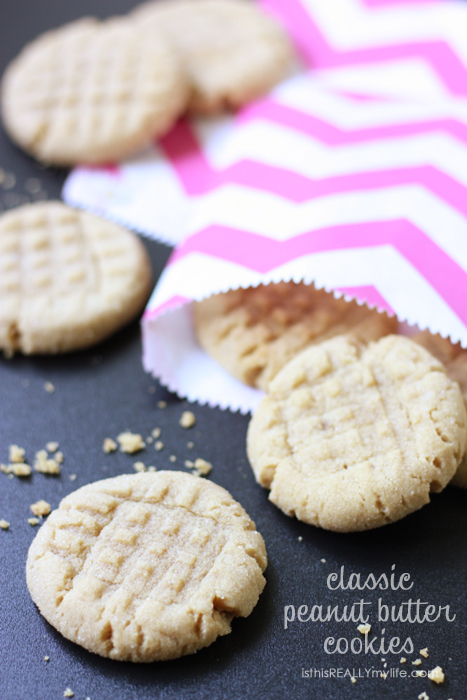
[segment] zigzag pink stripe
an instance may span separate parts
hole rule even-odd
[[[276,268],[290,261],[310,254],[328,251],[391,245],[417,270],[447,303],[463,323],[467,326],[467,306],[464,301],[467,294],[467,273],[417,227],[405,219],[380,221],[334,226],[307,232],[285,241],[278,241],[246,231],[222,226],[210,226],[192,235],[171,255],[169,265],[192,253],[201,253],[231,262],[264,273]]]
[[[463,214],[467,216],[467,189],[452,177],[432,166],[412,167],[333,176],[319,180],[315,180],[291,171],[252,161],[242,161],[222,171],[217,171],[212,168],[201,152],[192,132],[186,123],[181,125],[162,140],[161,145],[172,164],[188,194],[195,196],[204,194],[224,184],[235,183],[276,194],[293,202],[300,203],[326,196],[345,192],[370,190],[407,185],[417,185],[422,186]]]
[[[361,286],[345,287],[338,287],[336,290],[352,296],[354,298],[360,301],[363,301],[381,310],[384,309],[391,315],[395,315],[396,313],[374,285],[362,285]]]
[[[307,12],[299,0],[262,0],[262,5],[278,17],[288,28],[305,60],[312,66],[323,68],[348,65],[378,63],[410,58],[423,58],[429,63],[452,93],[463,97],[467,96],[467,69],[452,48],[444,40],[404,43],[345,51],[336,50],[328,42],[311,15]]]
[[[148,307],[144,312],[143,317],[144,320],[148,320],[155,317],[160,315],[164,312],[173,310],[185,304],[187,302],[192,300],[188,298],[178,295],[174,295],[159,306],[155,308]]]
[[[366,142],[372,140],[378,140],[424,134],[439,131],[451,134],[455,138],[467,144],[467,124],[452,118],[427,120],[406,123],[385,125],[346,130],[329,123],[315,116],[298,110],[270,99],[266,99],[245,108],[239,115],[238,123],[246,123],[260,119],[264,119],[284,126],[303,133],[329,145],[340,145]]]

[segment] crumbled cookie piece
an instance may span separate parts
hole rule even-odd
[[[160,437],[161,433],[161,429],[158,427],[157,427],[153,429],[151,435],[152,433],[153,438],[157,439]]]
[[[417,666],[421,665],[422,661],[420,658],[417,659],[412,662],[412,665]]]
[[[42,499],[30,505],[30,509],[35,516],[45,516],[49,514],[51,510],[51,507],[49,503]]]
[[[147,436],[145,440],[146,444],[152,444],[153,442],[153,437],[151,436]]]
[[[35,526],[38,525],[40,521],[39,520],[37,517],[30,517],[32,518],[28,518],[28,522],[31,526]]]
[[[73,473],[69,475],[69,480],[71,481],[75,481],[77,477],[77,475]]]
[[[428,652],[428,648],[424,648],[420,650],[419,654],[425,658],[428,658],[429,654]]]
[[[418,700],[430,700],[430,699],[426,692],[424,691],[418,695]]]
[[[190,468],[190,469],[194,467],[194,462],[190,460],[185,460],[184,465],[186,466],[184,467]]]
[[[189,428],[195,425],[196,421],[195,415],[190,411],[184,411],[181,416],[179,423],[183,428]]]
[[[360,624],[357,628],[357,629],[360,633],[364,635],[369,634],[369,633],[371,630],[371,625],[367,623],[365,624]]]
[[[159,400],[157,404],[158,408],[163,409],[167,407],[167,405],[166,401],[163,400]]]
[[[439,666],[438,666],[428,672],[428,678],[432,681],[437,684],[439,684],[443,683],[445,679],[445,675],[441,667]]]
[[[194,463],[194,473],[198,476],[207,476],[211,472],[212,468],[212,464],[205,460],[201,458],[197,458]]]
[[[171,455],[169,456],[169,460],[171,463],[175,463],[176,461],[176,457],[175,455]]]
[[[48,662],[50,659],[50,657],[48,656],[44,656],[44,661]]]
[[[55,441],[51,441],[46,444],[46,448],[49,453],[55,453],[57,450],[59,446],[59,443]]]
[[[357,680],[353,675],[350,679],[352,684],[356,684],[357,682]]]
[[[136,472],[142,472],[146,471],[146,468],[144,463],[140,461],[133,463],[133,468],[134,468]]]
[[[30,476],[31,472],[31,468],[28,464],[24,463],[12,463],[14,464],[4,465],[5,464],[0,465],[0,470],[4,473],[8,474],[13,479],[13,475],[20,477],[26,477]]]
[[[188,442],[187,443],[187,448],[191,449],[194,448],[194,442],[190,441]]]
[[[405,657],[401,657],[400,662],[401,663],[405,664],[406,662],[407,664],[407,659]]]
[[[162,441],[158,440],[157,442],[156,440],[155,447],[156,451],[161,451],[163,449],[164,445]]]
[[[127,453],[132,454],[141,450],[145,448],[145,444],[140,434],[135,434],[127,431],[122,433],[117,436],[117,440],[120,446],[120,451]]]
[[[326,563],[326,559],[323,558],[319,561],[321,561],[321,563]]]
[[[55,455],[55,460],[58,464],[62,464],[64,459],[63,453],[61,451],[57,451]]]
[[[49,381],[46,381],[44,384],[44,388],[47,393],[53,393],[55,390],[54,384]]]
[[[0,528],[4,530],[6,530],[9,528],[10,524],[9,522],[3,519],[1,519],[0,522]]]
[[[110,453],[116,451],[118,446],[116,442],[113,439],[109,438],[105,438],[103,442],[103,451],[106,453]]]
[[[65,697],[70,698],[74,696],[74,692],[69,688],[66,688],[66,689],[63,694],[64,696]]]
[[[12,463],[25,463],[25,449],[20,447],[15,444],[9,445],[9,461]]]
[[[48,458],[46,450],[40,450],[35,454],[34,468],[37,472],[45,474],[54,475],[60,474],[60,467],[56,459]]]
[[[149,472],[153,472],[157,471],[157,468],[155,466],[151,465],[152,466],[148,466],[147,471]]]

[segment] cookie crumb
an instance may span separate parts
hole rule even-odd
[[[25,459],[25,449],[20,447],[15,444],[9,445],[9,461],[12,463],[24,463]]]
[[[48,662],[50,659],[50,657],[48,656],[44,656],[44,661]]]
[[[9,522],[3,519],[1,519],[0,522],[0,528],[4,530],[6,530],[9,528],[10,524]]]
[[[147,471],[149,472],[153,472],[157,471],[157,468],[155,466],[151,465],[152,466],[148,466]]]
[[[420,650],[419,654],[425,658],[428,658],[429,654],[428,652],[428,648],[424,648]]]
[[[64,696],[70,698],[74,696],[74,692],[69,688],[66,688],[66,689],[63,694]]]
[[[120,451],[131,454],[132,454],[145,448],[145,444],[140,434],[136,434],[129,432],[124,432],[117,435],[117,440],[120,445]]]
[[[42,499],[30,505],[30,509],[35,516],[45,516],[49,514],[51,510],[51,505]]]
[[[35,454],[34,468],[37,472],[46,474],[55,475],[60,474],[60,467],[57,460],[48,457],[46,450],[40,450]]]
[[[176,462],[176,456],[174,455],[170,455],[169,457],[169,461],[172,463]]]
[[[400,662],[401,663],[406,663],[407,661],[408,660],[404,657],[401,657]]]
[[[430,700],[429,697],[425,691],[424,691],[418,695],[418,700]]]
[[[62,464],[64,459],[63,453],[61,451],[57,451],[55,455],[55,460],[58,464]]]
[[[357,680],[353,675],[350,679],[350,680],[352,684],[356,684],[357,682]]]
[[[157,404],[158,408],[163,409],[167,407],[167,405],[166,401],[163,400],[159,400]]]
[[[106,453],[110,453],[116,451],[118,446],[116,442],[113,439],[109,438],[105,438],[103,442],[103,451]]]
[[[144,463],[140,461],[133,463],[133,468],[134,468],[136,472],[142,472],[146,471],[146,468]]]
[[[28,464],[24,463],[15,463],[8,465],[0,465],[0,470],[5,473],[9,475],[12,479],[14,475],[20,477],[26,477],[30,476],[31,472],[31,468]]]
[[[194,467],[194,462],[193,462],[190,460],[185,460],[184,465],[185,467],[190,468],[190,469]]]
[[[417,659],[412,662],[412,665],[417,666],[421,665],[422,661],[420,658]]]
[[[197,458],[194,463],[194,473],[198,476],[207,476],[212,470],[212,464],[205,460],[201,458]]]
[[[55,387],[54,386],[50,381],[46,381],[44,384],[44,388],[47,393],[52,393],[55,391]]]
[[[181,417],[179,421],[180,426],[187,429],[195,425],[196,421],[195,415],[190,411],[184,411],[181,416]]]
[[[190,441],[188,442],[187,443],[187,447],[190,449],[194,448],[194,442]]]
[[[69,475],[69,480],[71,481],[75,481],[77,477],[77,475],[73,473]]]
[[[302,542],[303,538],[302,536],[298,536],[298,541],[301,542]]]
[[[163,449],[164,445],[162,441],[158,440],[157,442],[156,440],[155,447],[156,451],[159,451]]]
[[[319,561],[321,561],[321,563],[326,563],[326,559],[323,558]]]
[[[158,427],[157,427],[153,429],[151,433],[153,437],[153,438],[157,439],[160,437],[161,433],[161,429]]]
[[[152,444],[153,440],[153,437],[151,436],[147,436],[145,440],[146,442],[146,444]]]
[[[59,443],[55,441],[51,441],[46,444],[46,448],[49,453],[55,453],[57,450],[59,446]]]
[[[361,634],[366,635],[371,631],[371,625],[367,623],[366,624],[362,624],[358,625],[357,629]]]
[[[28,518],[28,522],[31,526],[35,526],[39,524],[39,519],[35,517],[30,517],[32,518]]]
[[[445,675],[441,667],[439,666],[438,666],[428,672],[428,678],[432,681],[437,684],[439,684],[443,683],[445,679]]]

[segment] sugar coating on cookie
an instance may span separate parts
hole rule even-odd
[[[93,163],[120,160],[148,145],[150,141],[166,132],[186,106],[188,87],[185,73],[175,52],[159,33],[154,32],[150,42],[131,23],[121,17],[101,22],[93,18],[84,18],[42,35],[26,46],[7,68],[2,81],[2,114],[5,127],[11,138],[24,149],[46,163],[68,165],[84,162]]]
[[[444,338],[438,334],[432,334],[428,331],[422,331],[411,338],[428,350],[438,359],[444,364],[447,373],[450,378],[458,383],[465,403],[467,407],[467,349],[462,348],[459,343],[455,344],[451,342],[448,338]],[[465,454],[450,484],[464,488],[467,488],[467,454]]]
[[[189,110],[199,113],[213,113],[226,108],[235,108],[263,94],[286,76],[291,70],[293,55],[291,44],[284,31],[273,18],[247,0],[170,0],[162,1],[156,0],[139,6],[132,16],[144,32],[150,33],[161,30],[170,41],[184,62],[192,87]]]
[[[270,393],[262,401],[250,423],[247,442],[248,455],[257,481],[270,490],[270,500],[287,514],[314,525],[342,532],[370,529],[398,520],[429,502],[431,492],[441,491],[453,476],[464,452],[467,436],[465,407],[458,385],[448,378],[440,362],[419,345],[402,336],[388,336],[364,348],[344,337],[337,337],[307,349],[285,366],[269,386]]]
[[[210,297],[193,305],[194,321],[199,343],[227,371],[242,382],[266,390],[270,381],[285,364],[307,346],[338,334],[350,332],[364,342],[375,340],[396,330],[398,320],[354,302],[348,302],[314,286],[290,281],[233,290]]]
[[[32,598],[45,618],[66,637],[91,651],[113,659],[144,662],[176,658],[207,646],[219,636],[230,633],[232,618],[249,616],[265,584],[263,574],[267,561],[263,539],[242,507],[222,488],[209,481],[180,472],[160,471],[121,476],[87,485],[66,497],[43,525],[30,548],[26,568],[27,582]]]
[[[90,346],[102,340],[129,321],[142,309],[151,289],[152,279],[150,261],[144,246],[137,236],[117,225],[85,212],[73,209],[59,202],[47,202],[19,207],[0,216],[0,347],[8,353],[20,351],[26,354],[66,352]]]

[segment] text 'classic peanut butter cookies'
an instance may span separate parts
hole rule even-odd
[[[227,108],[236,108],[266,92],[290,72],[293,54],[290,42],[285,33],[271,17],[247,0],[157,0],[138,7],[132,16],[143,33],[162,32],[178,53],[186,69],[191,85],[191,95],[188,106],[191,111],[208,114]]]
[[[85,18],[44,34],[25,47],[18,57],[7,67],[2,84],[2,114],[5,127],[11,138],[24,149],[46,163],[68,165],[84,162],[97,163],[123,159],[145,146],[168,130],[186,105],[188,90],[185,73],[175,52],[159,33],[155,32],[149,40],[128,20],[117,18],[101,22],[93,18]]]
[[[459,343],[455,344],[451,343],[449,339],[445,339],[438,334],[434,335],[427,331],[423,331],[414,336],[413,339],[427,349],[438,359],[444,364],[447,373],[450,378],[458,383],[465,403],[467,407],[467,350],[461,347]],[[467,488],[467,454],[465,454],[450,484],[464,488]]]
[[[215,295],[193,305],[195,327],[200,344],[225,370],[244,383],[266,390],[270,381],[287,362],[309,345],[339,334],[350,333],[363,342],[375,340],[396,330],[398,320],[353,302],[337,299],[332,294],[303,283],[281,282],[242,289],[231,290],[226,293]]]
[[[65,352],[90,346],[100,341],[132,319],[142,308],[150,292],[152,277],[149,258],[143,244],[136,235],[108,221],[57,202],[47,202],[20,207],[0,216],[0,347],[8,354],[18,351],[28,354]]]
[[[29,590],[44,617],[66,637],[91,651],[110,658],[143,662],[172,659],[208,646],[219,636],[230,633],[232,617],[250,615],[265,584],[263,574],[267,561],[263,539],[242,507],[222,488],[208,481],[184,473],[163,471],[116,477],[88,485],[67,496],[49,517],[30,547],[26,571]]]
[[[290,362],[269,385],[269,395],[264,398],[250,422],[247,442],[248,454],[257,482],[271,490],[269,499],[287,514],[311,524],[342,532],[370,529],[398,520],[429,502],[431,492],[441,491],[453,476],[464,452],[467,438],[467,421],[464,403],[457,384],[448,378],[441,363],[420,346],[402,336],[388,336],[364,348],[344,337],[337,337],[306,350]]]

